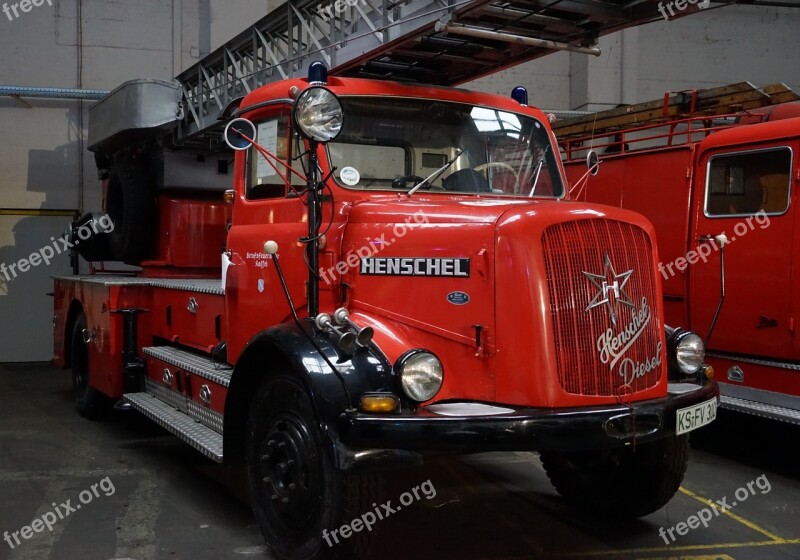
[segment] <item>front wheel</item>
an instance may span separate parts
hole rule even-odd
[[[255,515],[263,535],[272,552],[281,560],[314,560],[360,557],[369,545],[370,532],[362,531],[343,538],[333,532],[362,514],[376,497],[374,485],[365,484],[363,479],[347,476],[335,467],[306,391],[298,381],[288,376],[280,376],[267,382],[257,391],[251,406],[248,426],[246,456],[249,487]]]
[[[543,466],[552,484],[565,499],[573,504],[598,513],[630,518],[645,516],[663,507],[676,494],[685,473],[688,461],[688,435],[670,437],[644,444],[619,449],[580,451],[550,451],[540,453]]]

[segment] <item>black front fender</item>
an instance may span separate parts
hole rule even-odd
[[[357,408],[360,397],[367,392],[390,391],[393,385],[391,364],[375,346],[358,348],[353,355],[346,355],[337,348],[330,334],[316,332],[309,321],[304,321],[301,327],[294,323],[284,323],[260,332],[248,342],[234,367],[225,406],[224,423],[224,455],[227,462],[239,462],[243,457],[247,421],[252,397],[256,394],[258,387],[272,377],[279,375],[293,375],[305,386],[323,433],[327,434],[334,448],[340,439],[337,430],[341,415]],[[338,457],[339,449],[332,449]],[[339,375],[331,369],[334,365]]]

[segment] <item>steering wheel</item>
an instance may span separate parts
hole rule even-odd
[[[412,174],[397,178],[392,181],[392,188],[401,189],[410,188],[426,180],[422,177],[418,176]],[[426,189],[430,189],[431,185],[426,182],[419,188]],[[412,182],[411,187],[407,186],[408,182]]]
[[[488,162],[474,167],[474,171],[482,172],[492,168],[498,168],[512,173],[517,184],[519,180],[519,176],[515,169],[508,164],[501,162]],[[488,173],[487,176],[488,179]]]

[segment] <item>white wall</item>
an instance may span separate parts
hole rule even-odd
[[[126,80],[143,77],[169,79],[268,12],[268,0],[141,0],[130,2],[99,0],[60,0],[34,8],[11,20],[0,10],[0,84],[69,88],[112,89]],[[92,156],[85,149],[89,102],[0,99],[0,209],[18,208],[34,210],[72,209],[97,212],[100,208],[100,191]],[[49,267],[40,266],[14,278],[0,273],[0,362],[23,361],[46,361],[52,357],[52,299],[45,294],[52,289],[50,275],[70,272],[68,258],[62,257]],[[51,243],[50,238],[66,229],[66,218],[0,216],[0,264],[10,265]]]

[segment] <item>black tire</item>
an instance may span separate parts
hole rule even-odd
[[[375,476],[348,476],[336,468],[305,389],[300,382],[284,374],[269,381],[256,392],[249,414],[246,448],[246,458],[249,488],[255,516],[268,546],[276,557],[282,560],[314,560],[364,557],[375,532],[363,530],[337,542],[329,534],[373,508],[371,504],[378,499],[380,488]],[[325,530],[329,533],[327,542],[322,538]]]
[[[629,447],[611,450],[571,451],[550,451],[540,453],[542,463],[551,482],[558,492],[572,504],[594,512],[618,517],[633,518],[645,516],[659,509],[672,499],[680,485],[686,470],[688,459],[688,434],[636,445],[635,450]]]
[[[76,248],[79,255],[89,262],[94,262],[110,260],[114,258],[110,249],[108,233],[101,231],[95,233],[92,229],[92,235],[85,239],[80,238],[79,231],[83,228],[87,229],[91,227],[91,223],[97,218],[91,212],[83,215],[80,219],[71,224],[71,229],[68,236],[70,241]]]
[[[83,332],[86,328],[86,320],[82,311],[76,319],[72,332],[71,341],[71,358],[73,393],[77,412],[82,416],[91,420],[99,420],[106,417],[110,411],[113,403],[108,397],[89,385],[89,357],[88,346],[83,339]]]
[[[146,258],[151,249],[152,233],[155,229],[154,221],[155,209],[153,190],[147,170],[144,163],[131,163],[116,164],[109,178],[106,202],[106,210],[113,224],[113,229],[108,235],[108,246],[115,260],[136,264]]]

